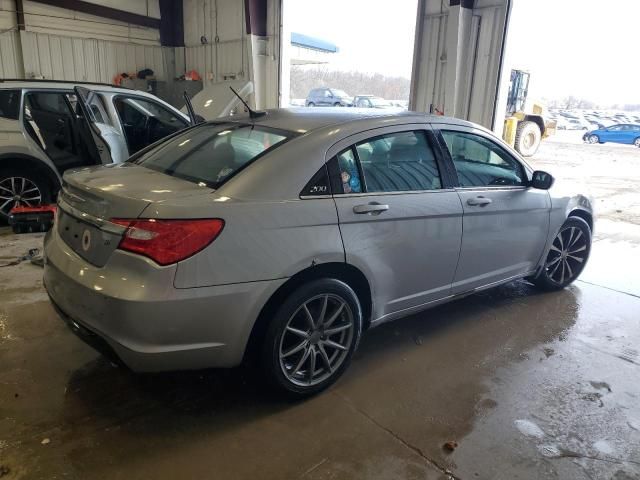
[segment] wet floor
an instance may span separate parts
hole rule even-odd
[[[635,246],[626,240],[602,238],[594,243],[593,260],[582,281],[563,291],[542,294],[520,281],[367,332],[351,367],[337,385],[325,393],[302,403],[287,403],[266,394],[254,371],[243,369],[137,376],[112,366],[68,332],[46,301],[40,282],[41,269],[28,263],[0,270],[0,477],[9,479],[145,479],[149,478],[320,479],[556,478],[569,479],[640,479],[640,304],[633,276],[627,287],[606,267],[605,256],[633,254]],[[11,257],[42,241],[40,236],[5,236],[1,237],[0,257]],[[444,442],[452,442],[453,452],[443,449]]]

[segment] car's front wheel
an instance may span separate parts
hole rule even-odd
[[[634,144],[635,146],[640,148],[640,137],[639,137],[634,140]]]
[[[591,229],[584,219],[576,217],[569,217],[562,226],[553,241],[546,258],[543,268],[539,275],[531,280],[535,285],[546,290],[556,290],[564,288],[576,280],[584,268],[589,257],[591,246]]]
[[[588,143],[592,144],[596,144],[600,142],[600,140],[598,136],[594,134],[589,136],[588,135],[587,141],[588,139]]]
[[[306,105],[309,107],[313,107],[316,105],[312,102],[310,102]]]
[[[346,369],[359,342],[362,328],[362,310],[357,296],[351,288],[342,281],[327,278],[313,281],[294,291],[278,309],[267,330],[262,353],[262,365],[271,384],[281,391],[295,397],[305,397],[319,392],[334,383]]]

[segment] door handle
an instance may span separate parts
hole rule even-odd
[[[383,212],[389,210],[389,205],[384,204],[380,204],[376,202],[372,202],[368,204],[359,205],[353,206],[353,212],[357,214],[367,214],[378,215]]]
[[[478,196],[474,198],[470,198],[467,200],[467,204],[471,206],[485,206],[491,203],[492,203],[492,199],[481,196]]]

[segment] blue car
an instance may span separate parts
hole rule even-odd
[[[640,147],[640,125],[636,124],[618,124],[605,128],[601,128],[587,132],[583,136],[584,141],[591,144],[611,142],[613,143],[630,144]]]

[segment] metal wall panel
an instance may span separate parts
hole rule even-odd
[[[24,71],[22,67],[22,62],[20,57],[19,44],[19,35],[17,31],[8,31],[0,34],[0,78],[22,78],[24,75]]]
[[[476,59],[474,63],[473,81],[471,85],[468,120],[472,121],[491,128],[492,118],[496,100],[496,88],[498,81],[498,67],[501,60],[500,56],[504,31],[505,11],[503,6],[474,9],[474,15],[478,13],[480,24],[477,33],[477,43],[475,47]]]
[[[441,14],[428,14],[423,19],[423,33],[419,45],[422,56],[421,61],[414,63],[415,74],[420,80],[415,84],[413,93],[415,100],[413,108],[419,111],[429,111],[431,105],[439,109],[443,108],[445,100],[445,91],[444,84],[446,76],[446,55],[445,48],[448,18],[447,13]]]
[[[73,11],[66,9],[24,0],[26,30],[39,33],[56,34],[62,36],[88,38],[143,44],[159,45],[159,30],[131,25],[126,23]]]
[[[248,79],[249,64],[248,55],[248,41],[245,34],[244,1],[238,0],[184,0],[185,48],[176,48],[176,74],[180,75],[190,70],[196,70],[202,77],[205,82],[221,82],[227,78]]]
[[[100,82],[110,82],[117,73],[125,72],[132,73],[147,68],[152,69],[159,81],[166,78],[164,57],[162,51],[162,47],[138,45],[101,40],[76,38],[30,32],[23,32],[24,69],[27,77],[43,77],[49,79]]]
[[[430,111],[431,106],[441,112],[463,118],[491,128],[496,101],[496,88],[498,83],[507,7],[507,0],[477,0],[471,16],[462,21],[462,17],[451,16],[453,11],[458,16],[461,11],[437,0],[420,0],[417,24],[412,80],[411,107],[419,111]],[[448,35],[448,28],[460,28],[456,35]],[[455,70],[455,85],[446,76]],[[459,63],[455,63],[453,59],[458,59]]]

